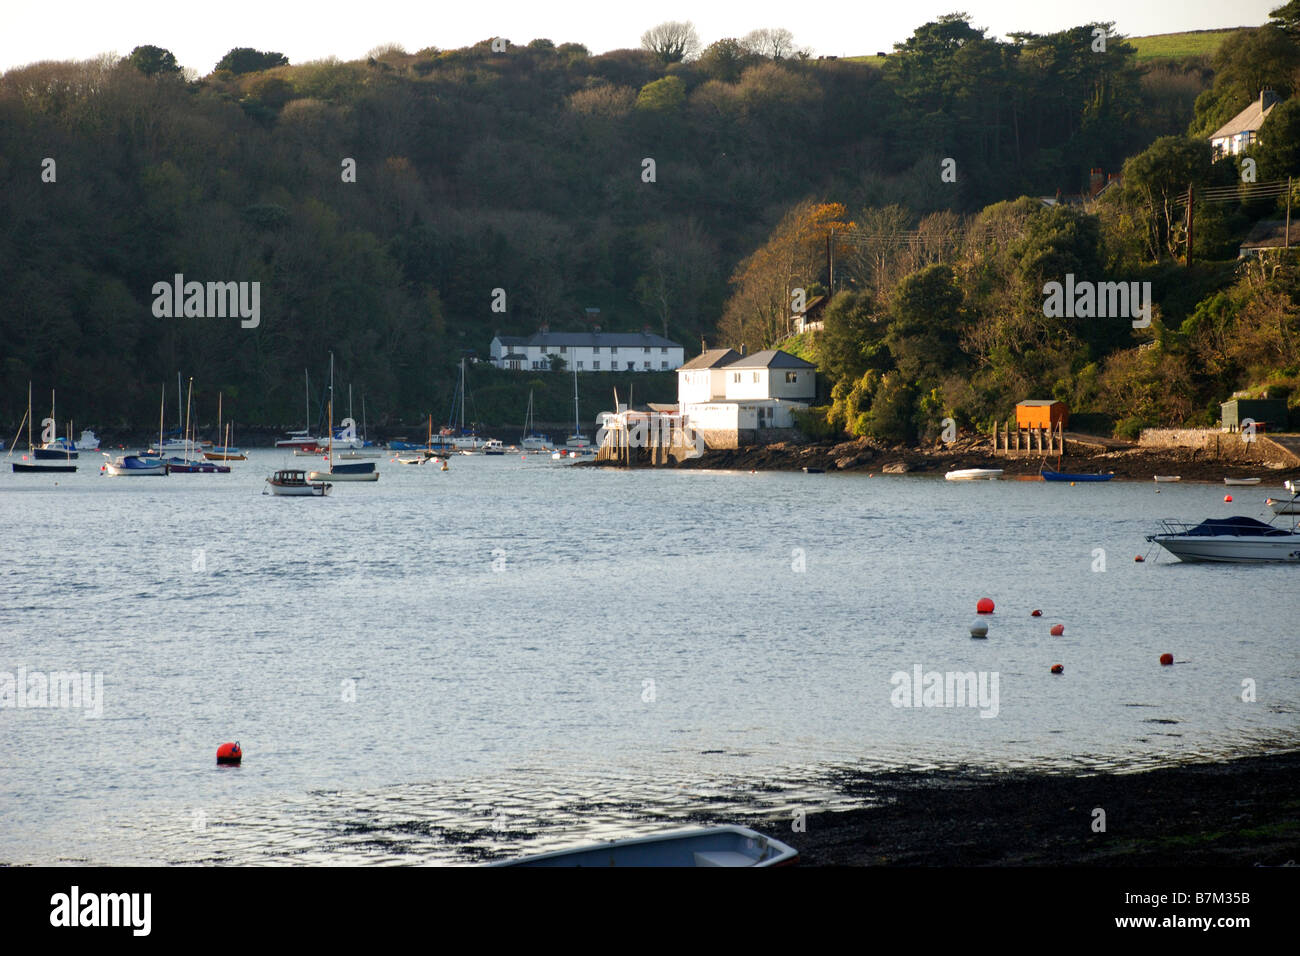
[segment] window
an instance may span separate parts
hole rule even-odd
[[[580,370],[584,368],[584,363],[582,360],[578,360],[580,361],[577,361],[577,369],[581,369]]]
[[[596,359],[593,363],[593,370],[600,370],[600,361]]]
[[[559,353],[562,354],[566,354],[567,352],[567,347],[565,346],[560,346],[559,349]]]
[[[593,354],[599,354],[600,352],[600,346],[597,345],[592,347],[592,350]]]
[[[733,374],[733,383],[739,383],[741,380],[741,373],[737,372]]]
[[[667,347],[661,347],[660,352],[661,350],[661,354],[667,354],[668,350]]]
[[[798,381],[798,376],[796,372],[786,372],[785,379],[786,383],[794,383]]]
[[[668,362],[666,361],[661,361],[661,369],[666,370],[668,367]]]
[[[650,363],[649,361],[645,361],[644,363],[643,361],[643,369],[648,370],[650,369]]]
[[[631,371],[635,369],[635,363],[629,360],[626,364],[627,371]]]
[[[649,346],[645,346],[643,350],[645,354],[649,354],[651,352],[651,348]]]
[[[618,347],[616,346],[611,346],[610,349],[610,353],[613,354],[617,354],[618,352]]]
[[[754,383],[758,383],[760,379],[760,374],[756,371],[752,373],[752,379]]]

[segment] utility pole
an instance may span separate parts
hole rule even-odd
[[[834,230],[833,227],[829,231],[827,243],[828,279],[829,288],[828,295],[833,297],[834,291]]]
[[[1290,227],[1291,215],[1292,193],[1292,177],[1288,176],[1286,216],[1285,236],[1284,240],[1285,248],[1289,250],[1290,244]]]
[[[1190,267],[1192,257],[1193,245],[1194,203],[1194,193],[1192,185],[1189,184],[1187,195],[1187,215],[1186,219],[1187,245],[1185,261],[1185,265]]]

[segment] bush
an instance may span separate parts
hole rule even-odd
[[[843,433],[843,429],[837,426],[831,419],[832,406],[814,406],[804,410],[794,409],[792,414],[796,427],[803,435],[812,440],[831,439],[841,437]]]

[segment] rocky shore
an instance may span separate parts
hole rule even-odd
[[[1006,478],[1037,476],[1041,465],[1057,470],[1058,456],[1009,457],[992,455],[988,439],[959,439],[951,444],[914,447],[884,445],[865,438],[839,442],[782,443],[710,450],[700,458],[685,460],[675,467],[720,470],[788,470],[816,469],[826,472],[864,472],[868,474],[939,474],[961,468],[1002,468]],[[1067,441],[1070,452],[1060,458],[1059,470],[1084,473],[1113,472],[1117,480],[1152,481],[1155,475],[1178,475],[1185,481],[1203,481],[1221,484],[1224,477],[1262,477],[1264,487],[1280,488],[1284,480],[1300,477],[1300,466],[1288,467],[1262,462],[1223,461],[1202,451],[1177,448],[1154,450],[1117,440],[1089,437],[1085,441]]]
[[[1121,774],[996,773],[956,770],[843,773],[836,783],[845,794],[862,797],[864,808],[807,814],[805,832],[792,833],[789,815],[765,821],[755,829],[778,835],[800,851],[801,866],[1028,866],[1051,865],[1126,866],[1279,866],[1300,864],[1300,751]],[[1094,832],[1097,808],[1105,811],[1105,832]]]

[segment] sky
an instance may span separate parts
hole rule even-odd
[[[661,0],[645,4],[615,0],[496,0],[450,4],[404,0],[318,0],[312,3],[277,0],[119,0],[61,0],[51,5],[22,0],[6,0],[0,18],[0,71],[40,60],[88,59],[103,53],[127,54],[138,45],[153,44],[173,51],[181,65],[206,75],[227,50],[244,45],[284,53],[293,64],[333,56],[345,60],[362,58],[374,46],[396,41],[410,52],[429,46],[456,48],[498,35],[520,44],[539,37],[585,44],[593,53],[638,46],[641,32],[662,21],[691,20],[704,43],[761,27],[785,27],[816,54],[846,56],[888,51],[923,23],[958,9],[971,14],[973,23],[1000,37],[1017,30],[1044,33],[1088,22],[1114,21],[1120,33],[1131,36],[1261,24],[1283,0],[1012,0],[921,0],[911,3],[880,3],[875,0],[810,0],[792,5],[788,0]]]

